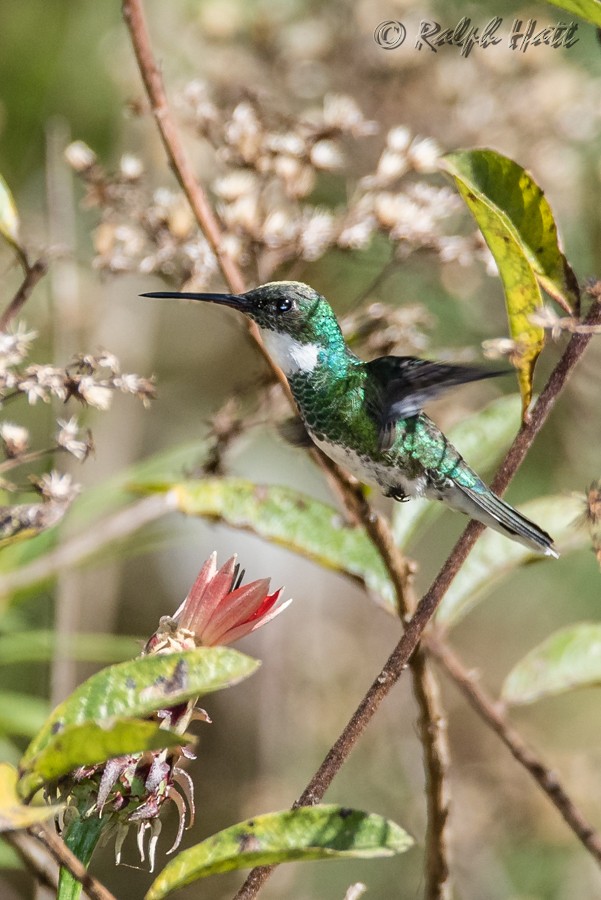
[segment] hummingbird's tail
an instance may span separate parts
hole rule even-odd
[[[557,558],[559,555],[553,544],[552,538],[536,524],[528,519],[483,485],[483,490],[464,487],[456,483],[451,495],[445,493],[444,500],[452,507],[462,512],[531,549],[538,553]]]

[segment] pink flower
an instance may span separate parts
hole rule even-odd
[[[278,615],[291,603],[290,599],[275,608],[281,594],[282,589],[268,595],[270,579],[260,579],[244,586],[240,583],[244,573],[240,574],[235,555],[231,558],[217,571],[215,551],[203,566],[187,597],[174,615],[174,619],[180,629],[188,630],[194,634],[196,643],[205,646],[212,646],[229,644],[254,631]]]

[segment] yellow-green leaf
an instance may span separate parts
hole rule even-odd
[[[530,703],[539,699],[577,688],[601,685],[601,623],[579,623],[557,631],[528,653],[512,670],[504,682],[502,696],[507,703],[515,705]]]
[[[20,765],[23,770],[30,768],[33,759],[47,747],[59,731],[64,731],[68,726],[104,722],[113,718],[125,716],[139,717],[147,715],[163,707],[175,706],[194,697],[225,688],[246,678],[257,669],[259,662],[233,649],[224,647],[201,647],[194,650],[158,655],[148,655],[101,670],[82,684],[54,710],[25,752]]]
[[[601,2],[598,0],[549,0],[552,4],[569,12],[575,14],[601,29]]]
[[[394,593],[380,556],[362,527],[348,525],[334,508],[292,489],[270,485],[259,485],[241,478],[207,478],[179,483],[142,484],[135,487],[142,491],[172,491],[179,509],[186,514],[217,520],[236,528],[250,531],[267,540],[284,546],[325,566],[359,579],[380,598],[388,611],[395,611]]]
[[[0,832],[27,828],[38,823],[54,817],[60,810],[64,804],[37,806],[23,804],[17,792],[17,782],[18,776],[16,770],[7,763],[0,763]]]
[[[476,220],[497,263],[505,294],[510,333],[517,346],[515,361],[525,417],[531,398],[534,366],[544,344],[544,329],[529,322],[530,315],[543,305],[541,286],[568,311],[578,299],[577,281],[558,245],[557,230],[550,207],[541,190],[529,174],[515,162],[491,150],[458,151],[444,156],[440,166],[454,178],[459,191]]]
[[[11,191],[2,176],[0,174],[0,234],[22,257],[23,253],[19,238],[19,218],[16,206]]]
[[[182,852],[164,868],[147,893],[146,900],[160,900],[175,890],[206,876],[257,865],[268,865],[294,861],[356,857],[369,858],[389,856],[405,852],[415,842],[400,826],[381,816],[333,805],[320,805],[261,815],[230,827],[210,837],[199,844]]]

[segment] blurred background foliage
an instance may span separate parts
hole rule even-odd
[[[412,134],[434,138],[443,149],[489,145],[531,170],[553,207],[568,258],[581,279],[601,273],[601,50],[592,27],[580,22],[577,45],[565,51],[533,46],[524,53],[509,51],[506,41],[463,58],[458,47],[416,51],[411,40],[423,18],[451,26],[468,14],[478,26],[501,14],[505,37],[514,18],[537,18],[541,25],[566,19],[559,9],[540,3],[425,3],[361,0],[323,4],[294,0],[278,3],[210,0],[146,4],[155,49],[201,180],[211,183],[220,173],[189,116],[190,81],[207,83],[219,111],[251,98],[277,120],[299,116],[331,93],[349,94],[380,131],[353,144],[341,170],[319,172],[309,200],[331,210],[346,202],[350,184],[375,167],[390,127],[406,125]],[[229,397],[249,390],[265,370],[237,320],[219,309],[143,301],[136,296],[165,282],[134,270],[118,276],[92,261],[99,256],[98,209],[81,207],[85,189],[64,161],[64,148],[74,139],[86,141],[106,170],[118,170],[123,153],[141,160],[147,190],[176,189],[149,113],[117,4],[4,0],[0,38],[0,170],[16,196],[27,246],[53,258],[50,275],[39,285],[25,310],[24,320],[39,332],[35,359],[64,364],[73,352],[110,349],[126,370],[156,375],[158,396],[149,411],[121,396],[103,416],[86,409],[79,418],[93,429],[96,452],[84,467],[64,462],[85,488],[81,504],[61,525],[59,542],[70,540],[86,517],[100,512],[110,484],[130,465],[155,453],[198,441],[184,456],[189,472],[208,432],[208,420]],[[202,562],[214,548],[222,560],[236,551],[251,578],[267,576],[296,600],[285,616],[241,646],[264,662],[257,677],[207,704],[214,725],[204,728],[194,773],[199,817],[196,839],[252,814],[288,806],[313,771],[392,647],[391,619],[350,582],[251,536],[172,514],[132,535],[113,552],[13,599],[2,621],[4,631],[26,627],[145,636],[181,601]],[[444,686],[452,752],[453,852],[458,893],[466,900],[565,900],[599,893],[593,862],[498,742],[450,687]],[[356,252],[332,247],[320,259],[283,263],[276,273],[309,282],[327,296],[340,315],[354,310],[362,296],[397,307],[420,306],[422,353],[445,358],[478,358],[481,342],[507,334],[501,287],[480,259],[443,261],[437,251],[413,247],[374,283],[391,256],[390,242],[381,235]],[[593,554],[585,551],[526,568],[501,585],[461,623],[453,636],[459,650],[495,694],[508,670],[530,647],[564,624],[598,617],[601,581]],[[409,680],[402,680],[329,792],[328,800],[373,810],[396,819],[420,840],[424,829],[423,776]],[[581,492],[599,472],[599,344],[594,342],[508,493],[515,504],[548,493]],[[514,714],[520,729],[562,774],[571,793],[594,823],[601,824],[601,757],[595,689],[548,700]],[[419,896],[422,874],[418,850],[391,861],[283,867],[264,890],[264,897],[339,898],[354,879],[366,882],[370,897]],[[303,454],[282,444],[268,425],[259,423],[234,443],[226,459],[227,471],[250,479],[294,486],[321,498],[326,490],[321,476]],[[24,732],[30,735],[43,712],[35,697],[56,699],[92,670],[58,654],[58,661],[3,665],[2,687],[32,697]],[[445,515],[417,546],[419,589],[428,585],[464,523],[459,516]],[[465,388],[434,411],[445,429],[513,386],[510,380]],[[150,876],[125,868],[113,871],[110,849],[97,868],[116,896],[142,896]],[[410,35],[404,47],[387,52],[374,43],[373,28],[384,19],[402,19]],[[19,408],[19,420],[42,439],[61,408]],[[1,246],[4,306],[21,279],[9,249]],[[31,884],[22,872],[0,878],[3,898],[30,896]],[[240,878],[230,874],[202,885],[206,898],[230,897]],[[539,386],[561,353],[565,339],[548,344],[536,372]],[[3,743],[3,756],[14,760],[20,740],[12,736]],[[467,213],[460,213],[457,229],[474,231]]]

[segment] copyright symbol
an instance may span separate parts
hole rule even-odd
[[[378,24],[374,32],[374,39],[377,44],[384,49],[389,50],[395,49],[402,45],[406,37],[406,28],[401,22],[394,20],[388,20]]]

